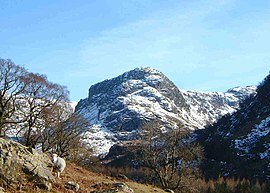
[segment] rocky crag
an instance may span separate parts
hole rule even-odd
[[[14,190],[14,192],[19,190],[23,190],[30,182],[34,184],[41,189],[50,190],[52,187],[52,182],[56,181],[52,173],[52,162],[46,154],[42,154],[31,148],[28,148],[16,142],[0,138],[0,187],[10,190]]]
[[[150,68],[137,68],[137,69],[127,72],[115,78],[98,83],[90,87],[88,97],[80,101],[76,107],[75,111],[85,117],[92,124],[91,128],[86,128],[84,136],[84,140],[97,149],[97,154],[106,154],[111,146],[121,141],[136,139],[138,129],[145,123],[151,121],[158,122],[167,127],[175,127],[180,124],[192,130],[204,128],[207,125],[214,123],[222,116],[228,113],[233,113],[239,106],[240,101],[255,93],[256,87],[254,86],[242,88],[238,87],[231,89],[224,93],[220,92],[204,92],[184,91],[177,88],[165,75],[158,71]]]

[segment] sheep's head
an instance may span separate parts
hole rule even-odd
[[[58,160],[57,159],[58,155],[56,154],[52,154],[52,159],[54,163]]]

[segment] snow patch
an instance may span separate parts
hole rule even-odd
[[[241,137],[235,140],[234,141],[234,147],[244,153],[240,155],[247,156],[251,155],[250,154],[250,150],[254,147],[256,142],[257,142],[263,137],[269,134],[270,132],[270,117],[267,117],[267,118],[261,121],[260,124],[256,125],[255,124],[255,128],[251,130],[251,131],[248,135],[244,136]],[[263,159],[269,156],[269,144],[265,144],[265,145],[268,149],[265,152],[259,153],[260,158]]]
[[[92,148],[93,148],[95,156],[105,156],[109,151],[110,147],[114,145],[116,143],[115,140],[114,134],[107,129],[103,127],[100,125],[94,125],[88,130],[90,131],[85,132],[82,137],[83,138],[82,141],[84,142]]]

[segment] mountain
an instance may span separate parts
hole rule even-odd
[[[197,139],[204,146],[206,159],[204,165],[205,174],[209,177],[216,177],[220,174],[224,176],[228,176],[243,177],[253,179],[270,180],[270,97],[270,75],[268,75],[262,83],[257,87],[257,94],[246,99],[240,106],[239,110],[230,115],[224,117],[214,124],[203,130],[197,131]]]
[[[218,120],[221,116],[232,113],[239,108],[239,102],[245,99],[249,96],[254,95],[256,91],[256,86],[248,86],[243,88],[237,87],[230,89],[226,92],[222,93],[223,92],[207,92],[185,91],[180,90],[183,94],[186,102],[189,106],[189,117],[196,121],[191,123],[198,128],[203,128],[207,125],[211,124]]]
[[[88,97],[79,101],[75,109],[76,112],[84,116],[91,123],[92,127],[86,130],[84,137],[86,141],[98,150],[98,154],[107,153],[110,147],[119,141],[135,139],[138,129],[145,123],[151,121],[159,122],[167,127],[176,127],[179,123],[193,130],[203,128],[207,125],[212,123],[225,114],[234,112],[239,106],[240,101],[255,93],[256,87],[237,88],[231,89],[224,93],[216,92],[209,93],[205,92],[183,91],[178,89],[165,75],[158,71],[147,67],[148,68],[137,68],[112,79],[106,80],[96,84],[90,87]]]

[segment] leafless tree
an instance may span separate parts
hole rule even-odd
[[[25,77],[26,71],[24,68],[14,64],[11,60],[0,59],[0,134],[1,136],[5,135],[5,133],[6,129],[9,128],[10,123],[11,124],[22,122],[22,119],[14,118],[14,114],[16,110],[16,107],[18,99],[24,90],[25,88],[25,84],[23,80],[24,75]]]
[[[66,157],[72,151],[77,147],[81,146],[81,135],[89,125],[89,122],[79,114],[74,113],[69,103],[65,103],[56,105],[51,108],[47,108],[45,112],[44,110],[41,117],[44,121],[45,125],[45,129],[43,129],[41,133],[36,137],[38,137],[36,141],[42,145],[42,151],[45,152],[54,149],[55,153],[56,153],[60,156]]]
[[[88,122],[84,118],[73,112],[68,100],[69,93],[65,87],[48,81],[47,76],[28,72],[24,68],[14,64],[11,60],[0,59],[0,133],[1,135],[5,134],[6,128],[12,128],[17,130],[17,136],[21,137],[22,141],[25,145],[33,147],[40,143],[43,151],[47,151],[55,147],[58,154],[62,156],[68,154],[71,149],[81,143],[80,135],[88,125]]]
[[[61,127],[57,128],[56,132],[56,136],[57,140],[56,141],[57,153],[62,156],[67,157],[65,156],[69,156],[70,152],[75,149],[79,146],[81,146],[81,135],[85,130],[85,128],[89,127],[89,123],[85,118],[78,114],[74,113],[72,115],[68,117],[69,118],[62,122]]]
[[[56,130],[61,127],[61,123],[65,120],[71,115],[73,111],[69,103],[61,103],[59,104],[51,106],[53,107],[45,108],[42,112],[41,116],[43,123],[43,125],[44,129],[39,132],[35,139],[36,143],[40,143],[43,152],[46,152],[52,149],[56,144]]]
[[[49,82],[46,77],[46,76],[38,74],[31,73],[27,73],[23,78],[23,80],[26,86],[25,86],[23,94],[21,95],[20,108],[18,109],[21,117],[25,117],[26,120],[19,131],[19,133],[23,133],[25,141],[25,146],[34,146],[33,135],[38,132],[44,127],[44,123],[41,117],[42,113],[51,107],[59,103],[68,102],[68,93],[67,89],[63,86]]]
[[[154,172],[163,188],[177,189],[180,187],[182,188],[187,185],[187,182],[193,179],[199,172],[197,165],[198,161],[202,156],[202,152],[200,147],[191,143],[187,142],[186,137],[190,134],[189,130],[179,125],[178,128],[167,128],[155,123],[148,123],[143,126],[140,131],[140,135],[142,140],[142,144],[138,152],[140,163],[141,161],[142,166],[149,168]]]

